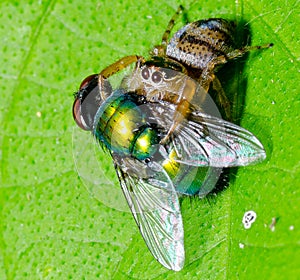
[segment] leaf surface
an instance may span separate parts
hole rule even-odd
[[[72,132],[75,125],[71,112],[73,100],[72,93],[76,91],[82,79],[88,75],[99,71],[123,56],[137,54],[146,56],[153,45],[158,44],[169,20],[181,3],[174,1],[121,1],[113,4],[109,1],[25,1],[2,1],[0,20],[1,47],[0,68],[1,91],[0,114],[1,125],[0,138],[1,181],[0,188],[0,279],[225,279],[295,279],[300,274],[299,247],[299,209],[300,205],[299,186],[299,91],[299,1],[206,1],[185,4],[189,21],[212,17],[221,17],[239,20],[251,28],[251,45],[273,42],[274,48],[260,52],[253,52],[243,59],[243,72],[236,72],[237,78],[233,80],[240,92],[244,94],[243,111],[240,120],[241,125],[255,134],[266,147],[268,157],[263,163],[234,170],[231,174],[228,188],[201,200],[196,198],[184,198],[181,205],[185,231],[186,265],[182,271],[175,273],[164,268],[153,259],[142,239],[130,213],[118,211],[107,206],[90,195],[79,178],[75,169],[72,150]],[[250,209],[256,212],[257,219],[250,229],[246,230],[242,223],[243,214]],[[112,163],[108,160],[103,168],[112,169]],[[270,227],[273,217],[277,221],[272,232]],[[177,29],[185,23],[180,19],[176,25]]]

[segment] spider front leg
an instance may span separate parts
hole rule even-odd
[[[144,58],[140,56],[134,55],[130,56],[128,56],[124,57],[112,64],[107,67],[100,72],[98,76],[98,82],[100,94],[102,99],[104,100],[109,96],[111,92],[107,92],[105,89],[108,87],[105,87],[105,82],[108,78],[126,68],[130,65],[139,61],[144,61]]]
[[[159,143],[163,144],[167,143],[170,138],[170,137],[181,124],[188,115],[190,113],[191,103],[192,100],[197,90],[197,84],[192,79],[188,78],[186,78],[184,82],[184,86],[182,91],[181,93],[176,100],[165,98],[164,99],[176,105],[176,109],[173,117],[173,121],[166,135]]]

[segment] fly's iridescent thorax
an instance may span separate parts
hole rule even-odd
[[[188,24],[174,34],[167,46],[166,55],[193,68],[196,68],[201,70],[205,68],[211,60],[221,55],[225,55],[234,49],[234,40],[233,36],[235,25],[231,22],[223,19],[215,18],[211,18],[213,19],[201,20]]]
[[[120,89],[115,91],[113,95],[109,97],[99,109],[95,118],[95,122],[94,133],[97,139],[101,141],[110,151],[120,156],[129,156],[139,160],[144,160],[154,155],[157,151],[158,144],[160,140],[159,130],[157,126],[149,121],[151,114],[145,105],[145,99],[143,96],[139,96],[132,92],[124,92]]]

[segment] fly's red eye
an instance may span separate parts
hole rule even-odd
[[[95,78],[98,74],[94,74],[90,75],[83,80],[80,85],[79,89],[81,89],[85,87],[89,82]]]
[[[73,117],[77,125],[84,130],[90,130],[90,129],[86,124],[83,118],[82,119],[81,110],[81,100],[78,98],[76,98],[73,104]]]

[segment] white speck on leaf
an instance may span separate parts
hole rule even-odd
[[[275,226],[277,221],[275,217],[274,218],[273,216],[272,221],[269,227],[272,232],[276,231],[275,230]]]
[[[245,229],[249,229],[251,227],[252,223],[254,223],[256,219],[257,216],[255,212],[251,210],[246,212],[245,213],[242,220]]]

